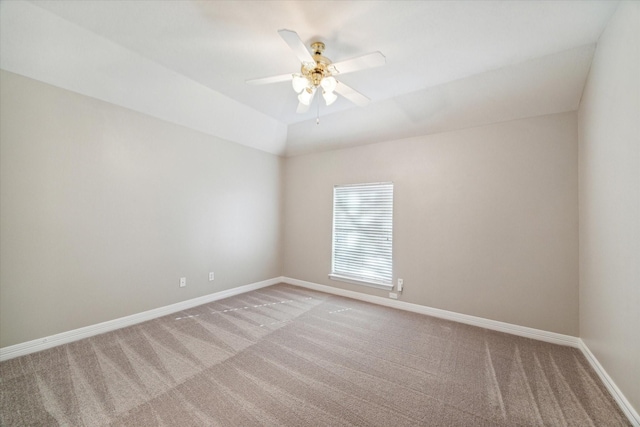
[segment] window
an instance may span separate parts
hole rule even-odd
[[[393,286],[392,275],[393,187],[393,183],[369,183],[334,187],[333,227],[332,271],[329,277],[338,280],[388,288]]]

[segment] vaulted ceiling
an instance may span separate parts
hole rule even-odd
[[[290,155],[463,128],[533,116],[577,110],[597,40],[617,6],[618,1],[144,1],[4,1],[0,2],[0,68],[275,154]],[[300,64],[276,31],[284,28],[295,30],[304,42],[323,41],[326,45],[325,55],[335,62],[378,50],[386,56],[386,66],[339,76],[341,80],[373,100],[368,107],[358,107],[341,97],[332,107],[314,103],[307,114],[296,114],[297,98],[288,81],[259,87],[245,84],[247,79],[299,71]]]

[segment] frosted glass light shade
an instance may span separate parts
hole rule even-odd
[[[337,96],[335,93],[327,91],[323,91],[323,97],[325,100],[327,106],[331,105],[332,104],[336,101],[337,97]]]
[[[311,90],[313,89],[305,88],[298,96],[299,102],[307,106],[310,105],[311,101],[312,100],[315,93],[315,89]]]
[[[293,89],[297,92],[295,93],[299,93],[302,91],[307,87],[309,83],[306,77],[303,76],[299,74],[294,74],[293,76],[292,83]]]
[[[336,89],[337,82],[335,78],[331,76],[322,79],[321,84],[322,88],[327,92],[332,92]]]

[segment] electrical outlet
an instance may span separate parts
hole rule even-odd
[[[397,280],[397,290],[398,292],[402,292],[403,288],[403,279],[399,278]]]
[[[179,286],[181,287],[185,287],[186,285],[186,277],[181,277],[183,278],[180,278]]]
[[[214,277],[214,272],[209,272],[209,281],[214,281],[215,275]]]
[[[398,298],[398,294],[396,293],[391,292],[390,291],[389,296],[392,299],[396,299]]]

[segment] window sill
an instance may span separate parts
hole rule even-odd
[[[362,280],[340,275],[336,274],[329,274],[329,279],[354,284],[367,286],[376,288],[380,289],[391,290],[393,289],[393,284],[388,284],[380,282]]]

